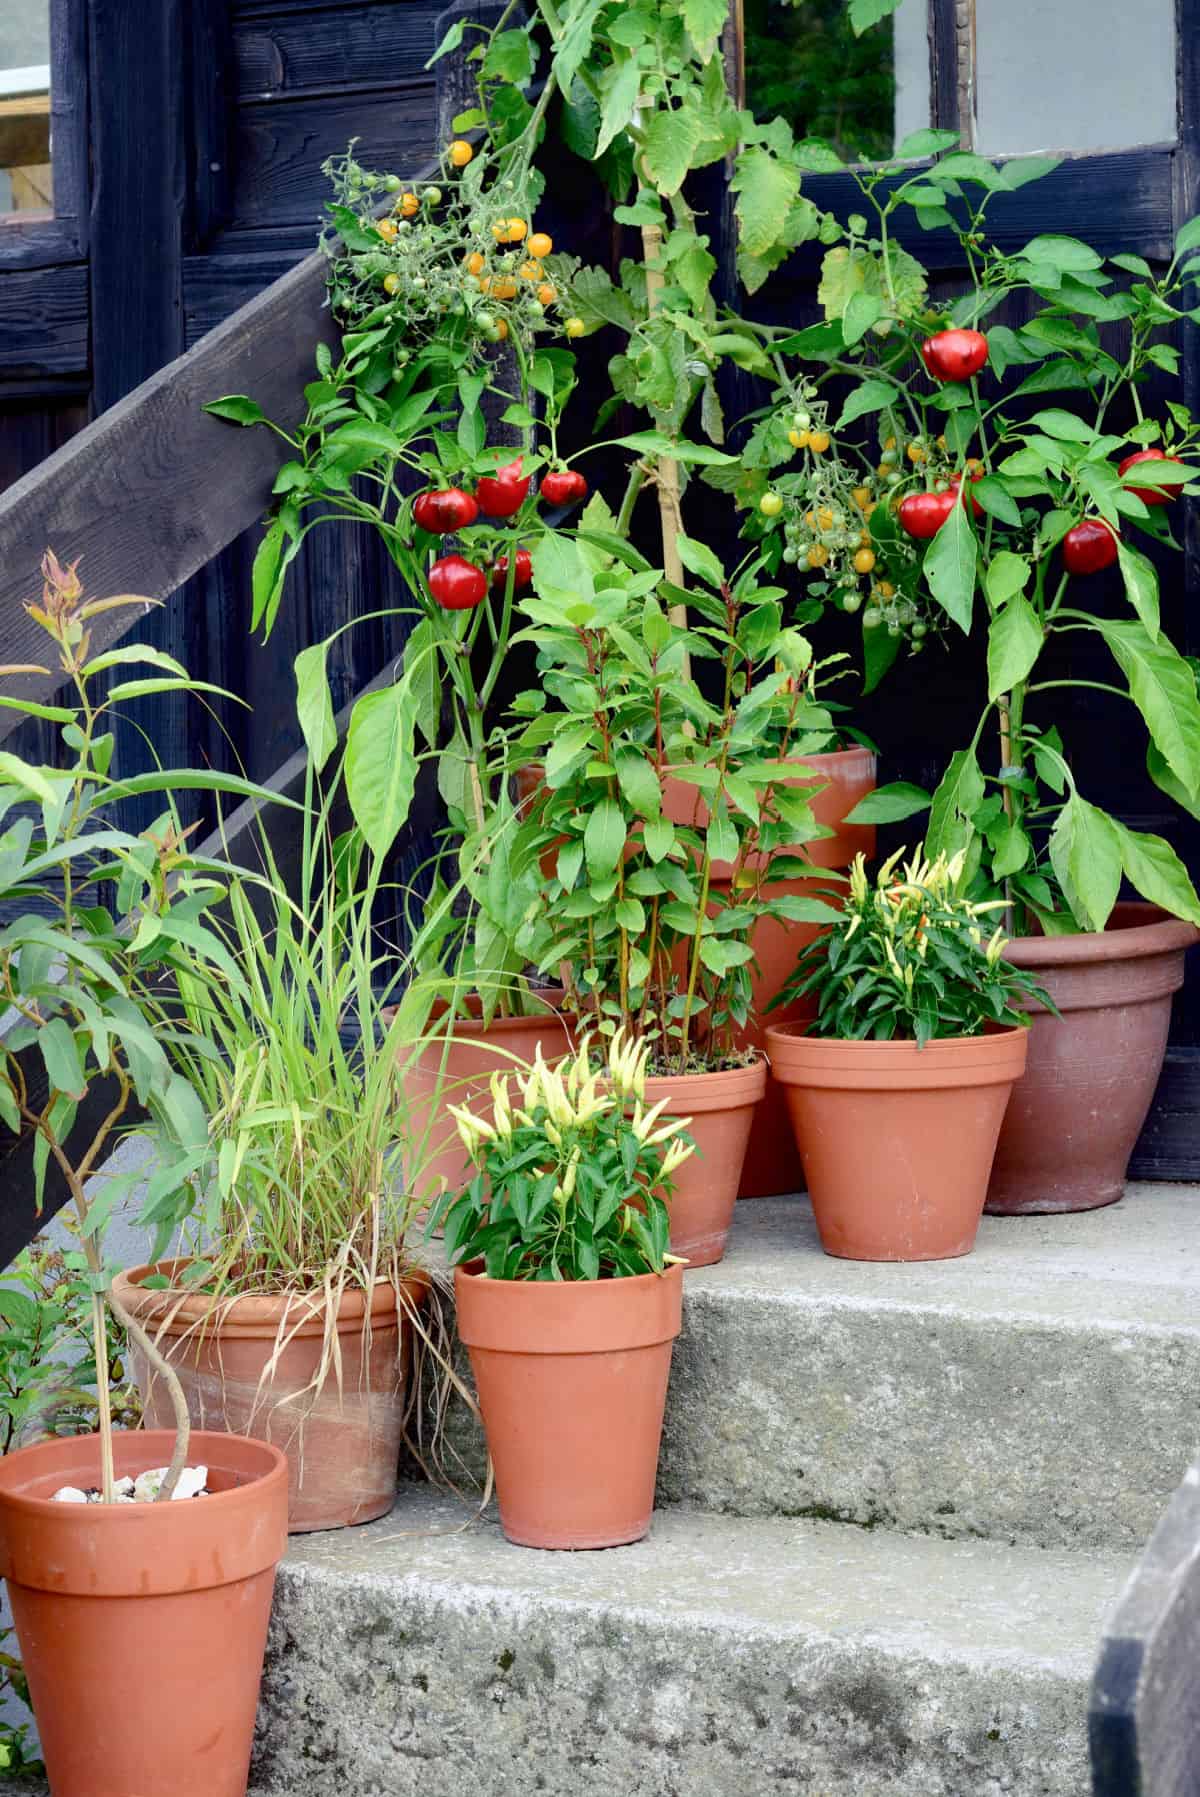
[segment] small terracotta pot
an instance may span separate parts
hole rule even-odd
[[[681,1326],[682,1268],[674,1263],[665,1274],[583,1282],[499,1281],[460,1267],[454,1271],[459,1335],[468,1348],[495,1477],[502,1525],[508,1539],[518,1545],[557,1549],[595,1549],[638,1541],[649,1531],[673,1342]]]
[[[768,1049],[776,1079],[783,1083],[823,1249],[832,1256],[870,1261],[915,1261],[958,1257],[974,1245],[999,1130],[1014,1082],[1025,1065],[1028,1030],[1005,1028],[979,1036],[932,1041],[919,1050],[914,1042],[853,1042],[806,1037],[803,1024],[768,1028]]]
[[[156,1340],[181,1380],[193,1424],[275,1443],[287,1457],[289,1482],[288,1529],[294,1533],[366,1523],[386,1514],[395,1502],[409,1358],[410,1324],[397,1314],[395,1290],[390,1282],[378,1282],[371,1295],[369,1346],[365,1331],[366,1297],[362,1290],[346,1290],[339,1304],[336,1324],[340,1367],[319,1378],[325,1332],[325,1305],[320,1292],[302,1300],[255,1294],[236,1298],[213,1321],[210,1298],[185,1288],[146,1290],[141,1282],[154,1271],[170,1279],[185,1262],[168,1262],[131,1269],[113,1280],[118,1298]],[[167,1390],[133,1342],[129,1354],[149,1425],[166,1428],[173,1416]],[[419,1306],[428,1291],[428,1276],[414,1270],[401,1286],[402,1308]],[[281,1335],[287,1340],[268,1376],[265,1372]]]
[[[823,870],[848,868],[858,851],[869,857],[875,852],[875,828],[871,825],[847,825],[843,819],[876,785],[876,757],[869,749],[856,748],[803,758],[796,764],[805,770],[786,784],[811,788],[814,818],[834,832],[790,852],[803,853],[817,870],[816,878],[769,881],[768,893],[813,896]],[[757,965],[752,971],[753,991],[751,1020],[738,1039],[741,1046],[764,1047],[767,1024],[801,1021],[815,1014],[807,1000],[767,1013],[767,1007],[793,974],[799,954],[819,934],[819,926],[763,918],[751,937]],[[803,1175],[793,1139],[783,1090],[770,1075],[746,1153],[739,1194],[745,1198],[795,1191],[802,1185]],[[664,812],[673,822],[705,826],[708,816],[696,788],[672,779],[664,790]],[[714,884],[727,889],[733,870],[730,863],[714,863]]]
[[[1034,1007],[1027,1070],[1015,1089],[1002,1129],[988,1194],[987,1211],[997,1214],[1037,1214],[1085,1210],[1111,1204],[1122,1197],[1128,1163],[1152,1102],[1165,1055],[1173,994],[1183,983],[1185,950],[1200,940],[1200,930],[1144,902],[1119,903],[1106,931],[1064,937],[1013,939],[1005,958],[1030,971],[1058,1006],[1061,1018]]]
[[[649,1107],[666,1097],[671,1101],[663,1116],[691,1117],[688,1132],[696,1143],[696,1152],[676,1171],[674,1193],[670,1203],[670,1251],[686,1257],[690,1267],[709,1265],[722,1259],[735,1207],[743,1164],[767,1083],[766,1061],[761,1057],[748,1067],[709,1073],[648,1078],[644,1103]]]
[[[430,1040],[412,1061],[406,1061],[400,1084],[407,1110],[407,1135],[412,1145],[413,1167],[410,1176],[414,1189],[432,1203],[444,1189],[458,1191],[469,1183],[475,1172],[446,1107],[482,1101],[490,1109],[489,1082],[494,1071],[518,1071],[531,1063],[540,1044],[544,1060],[553,1061],[568,1052],[572,1044],[568,1025],[554,1005],[563,998],[562,990],[548,990],[543,996],[545,1008],[537,1017],[494,1018],[490,1024],[455,1018],[448,1045],[444,1035]]]
[[[7,1586],[52,1792],[63,1797],[244,1797],[276,1565],[286,1549],[287,1468],[280,1451],[261,1442],[224,1434],[193,1434],[188,1463],[208,1465],[213,1495],[158,1504],[87,1506],[49,1501],[65,1483],[84,1489],[100,1485],[99,1436],[54,1439],[17,1451],[0,1460],[0,1571]],[[173,1431],[115,1432],[115,1475],[132,1475],[169,1462],[176,1441]]]

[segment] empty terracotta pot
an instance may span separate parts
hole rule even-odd
[[[692,1268],[712,1264],[722,1259],[734,1212],[747,1146],[758,1126],[759,1109],[767,1083],[766,1061],[761,1057],[748,1067],[694,1075],[653,1077],[646,1081],[646,1106],[670,1099],[664,1117],[691,1117],[688,1132],[696,1143],[696,1151],[676,1172],[674,1193],[670,1203],[670,1251],[685,1257]]]
[[[546,991],[542,1012],[532,1017],[495,1018],[487,1025],[461,1018],[454,1021],[448,1042],[444,1036],[432,1038],[404,1068],[400,1084],[407,1110],[406,1132],[412,1146],[409,1175],[413,1188],[432,1203],[444,1189],[458,1191],[468,1184],[474,1172],[447,1107],[480,1101],[490,1110],[489,1081],[495,1071],[519,1071],[531,1064],[540,1043],[543,1059],[553,1062],[572,1047],[568,1025],[553,1005],[563,997],[561,991]]]
[[[637,1541],[649,1531],[673,1342],[681,1325],[682,1268],[674,1263],[664,1274],[581,1282],[491,1280],[477,1270],[455,1269],[459,1335],[468,1349],[494,1472],[502,1526],[508,1539],[518,1545],[557,1549],[596,1549]]]
[[[850,1042],[806,1037],[803,1025],[786,1025],[766,1031],[772,1068],[784,1089],[823,1248],[830,1256],[873,1261],[915,1261],[956,1257],[970,1252],[975,1240],[1000,1127],[1012,1088],[1025,1064],[1028,1030],[1017,1028],[931,1042],[919,1050],[914,1042]]]
[[[276,1565],[286,1549],[287,1467],[281,1452],[265,1443],[225,1434],[193,1434],[188,1463],[207,1465],[213,1495],[154,1504],[101,1506],[51,1502],[53,1492],[67,1484],[86,1489],[101,1484],[99,1437],[55,1438],[0,1459],[0,1571],[6,1582],[53,1797],[244,1797]],[[174,1431],[116,1432],[113,1457],[118,1478],[170,1462]]]
[[[252,1294],[232,1300],[213,1321],[210,1297],[185,1289],[146,1290],[141,1282],[154,1271],[171,1278],[182,1262],[135,1268],[113,1280],[118,1299],[156,1340],[181,1380],[193,1425],[273,1442],[286,1455],[288,1470],[288,1529],[296,1533],[364,1523],[386,1514],[395,1502],[409,1358],[410,1324],[398,1312],[393,1284],[380,1281],[371,1294],[369,1344],[365,1324],[367,1305],[362,1289],[343,1293],[335,1322],[340,1369],[320,1373],[325,1338],[325,1305],[322,1293],[301,1299]],[[148,1424],[165,1428],[173,1418],[168,1393],[134,1343],[129,1352]],[[401,1286],[402,1309],[419,1306],[428,1291],[428,1276],[414,1270]],[[286,1340],[268,1374],[267,1369],[280,1339]]]
[[[1034,1007],[1026,1072],[1016,1087],[1002,1128],[987,1199],[987,1211],[998,1214],[1035,1214],[1084,1210],[1111,1204],[1122,1197],[1128,1163],[1152,1101],[1166,1050],[1173,994],[1183,983],[1185,950],[1200,940],[1200,930],[1144,902],[1118,903],[1106,931],[1065,937],[1013,939],[1005,958],[1030,971],[1058,1006],[1060,1018]]]
[[[858,747],[804,758],[796,764],[805,770],[787,784],[811,787],[814,817],[834,833],[806,844],[801,851],[817,869],[817,878],[771,881],[768,891],[813,897],[822,870],[848,868],[856,853],[875,854],[875,828],[871,825],[846,825],[843,819],[876,785],[876,757],[870,749]],[[800,1021],[813,1013],[805,1004],[792,1005],[766,1015],[766,1007],[793,974],[799,954],[819,932],[816,924],[788,923],[769,918],[762,920],[751,937],[758,967],[753,973],[752,1017],[742,1036],[742,1045],[764,1046],[766,1024]],[[796,1191],[804,1183],[783,1092],[771,1073],[749,1142],[738,1195],[749,1197]],[[671,780],[664,791],[664,811],[675,823],[707,823],[707,814],[696,788]],[[727,863],[714,863],[715,883],[727,889],[734,869]]]

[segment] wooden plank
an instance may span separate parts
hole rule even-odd
[[[257,253],[210,255],[184,259],[183,278],[185,337],[189,348],[249,300],[285,274],[311,253],[311,232],[307,232],[304,246],[289,253]]]
[[[190,0],[189,16],[190,38],[191,114],[188,141],[191,218],[190,246],[206,245],[231,214],[234,176],[231,110],[229,90],[233,51],[229,0]]]
[[[957,42],[957,0],[930,0],[928,11],[928,27],[930,66],[930,124],[940,129],[961,131],[959,92],[959,62]]]
[[[436,46],[435,25],[442,0],[416,0],[404,5],[360,4],[343,10],[240,20],[233,32],[233,76],[238,100],[270,100],[285,96],[354,89],[378,91],[382,79],[390,89],[399,82],[427,82],[424,66]]]
[[[351,138],[359,138],[356,154],[365,165],[409,175],[428,160],[433,140],[434,85],[428,81],[383,89],[370,96],[322,97],[242,106],[235,122],[237,180],[232,223],[238,227],[300,223],[317,225],[314,190],[319,184],[319,167],[327,157],[344,152]]]
[[[9,377],[26,380],[42,376],[69,376],[86,373],[89,365],[89,305],[88,272],[83,263],[46,269],[10,269],[3,271],[0,310],[0,382]]]
[[[1200,1466],[1192,1465],[1179,1486],[1108,1621],[1093,1682],[1088,1719],[1094,1797],[1194,1797],[1200,1753]]]

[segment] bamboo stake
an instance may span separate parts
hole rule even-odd
[[[684,570],[678,549],[678,537],[683,531],[680,497],[679,463],[670,457],[658,460],[655,477],[660,515],[663,569],[668,579],[677,586],[684,586]],[[642,230],[643,255],[646,275],[647,307],[651,317],[658,309],[665,283],[660,261],[663,241],[661,228],[656,225],[643,225]],[[676,627],[686,629],[688,620],[686,604],[679,602],[670,608],[670,620]],[[688,670],[685,660],[684,675],[686,679]]]

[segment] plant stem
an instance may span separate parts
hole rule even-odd
[[[91,1295],[93,1347],[95,1361],[101,1459],[101,1502],[111,1505],[114,1501],[114,1463],[111,1401],[108,1380],[108,1348],[104,1301],[100,1293],[93,1291]]]
[[[175,1417],[176,1439],[170,1464],[155,1499],[156,1503],[170,1500],[186,1463],[190,1440],[191,1423],[182,1386],[174,1369],[144,1329],[124,1307],[110,1288],[106,1294],[108,1305],[114,1317],[130,1338],[134,1340],[165,1384]]]

